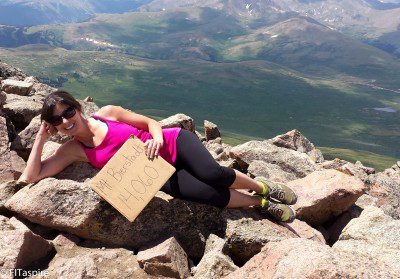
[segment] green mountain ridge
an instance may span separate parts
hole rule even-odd
[[[356,37],[357,17],[351,32],[335,29],[342,23],[347,25],[347,17],[337,22],[320,21],[307,16],[300,10],[284,8],[286,4],[295,2],[304,7],[329,4],[327,12],[349,1],[335,3],[331,1],[280,1],[233,0],[225,1],[174,1],[152,1],[136,11],[119,14],[98,14],[89,21],[62,25],[58,24],[19,28],[4,26],[0,27],[0,46],[7,47],[0,50],[0,59],[21,68],[45,82],[70,91],[78,97],[93,96],[98,104],[119,104],[144,114],[163,118],[182,111],[196,119],[210,119],[235,138],[268,138],[297,128],[314,142],[327,148],[354,150],[343,152],[350,154],[354,151],[370,152],[400,159],[398,148],[400,132],[400,62],[394,55],[362,42],[363,36]],[[358,0],[339,14],[346,15],[359,6],[361,12],[368,11],[375,14],[398,13],[397,9],[376,10]],[[380,23],[373,18],[372,23],[366,27],[378,37],[391,28],[377,32]],[[362,16],[358,23],[364,22]]]
[[[149,0],[87,0],[83,1],[77,0],[5,0],[0,3],[0,24],[16,26],[28,26],[59,23],[69,23],[85,21],[90,19],[97,13],[121,13],[134,10],[138,7],[149,2]]]
[[[400,157],[397,147],[400,131],[398,116],[398,94],[384,93],[386,101],[381,102],[382,95],[377,95],[375,91],[341,80],[313,79],[300,73],[278,65],[264,61],[251,61],[220,63],[198,60],[187,60],[173,61],[146,59],[110,52],[82,51],[70,51],[59,48],[45,48],[39,49],[35,45],[30,51],[27,46],[20,49],[0,49],[0,59],[19,67],[31,74],[58,83],[57,86],[68,90],[81,99],[91,94],[100,105],[118,104],[144,114],[165,117],[181,112],[190,115],[195,119],[211,119],[229,132],[261,138],[269,138],[296,128],[318,145],[369,151],[394,157]],[[386,107],[389,103],[397,109],[395,113],[374,110],[375,107]]]
[[[77,50],[110,50],[147,58],[172,60],[176,59],[195,58],[217,62],[240,61],[257,59],[270,61],[302,72],[329,78],[333,75],[344,74],[369,80],[374,79],[377,85],[396,90],[400,87],[398,83],[400,64],[395,58],[384,52],[338,33],[308,18],[284,16],[271,21],[270,25],[255,29],[247,26],[246,22],[218,10],[207,8],[196,8],[194,9],[182,9],[169,13],[158,12],[146,13],[126,13],[117,17],[113,15],[99,15],[89,22],[66,25],[53,25],[28,28],[24,32],[18,31],[14,37],[23,42],[30,42],[29,38],[34,38],[38,42],[45,42],[52,45]],[[26,39],[21,34],[26,34]]]

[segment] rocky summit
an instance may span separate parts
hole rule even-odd
[[[361,162],[352,163],[341,159],[325,160],[321,152],[297,129],[270,139],[251,141],[235,146],[224,143],[217,125],[204,119],[205,136],[196,131],[195,121],[189,116],[180,113],[160,121],[161,127],[181,127],[195,133],[219,164],[237,169],[252,178],[264,178],[288,184],[298,195],[297,203],[293,207],[298,218],[292,223],[279,223],[253,208],[233,209],[222,209],[174,198],[159,191],[134,222],[130,222],[91,189],[88,184],[98,171],[87,163],[74,163],[55,176],[30,184],[18,180],[24,169],[40,124],[40,112],[44,97],[55,89],[9,65],[1,63],[0,68],[0,248],[0,278],[28,277],[33,278],[260,278],[397,278],[400,273],[400,216],[399,212],[400,162],[382,172],[363,166]],[[55,135],[48,139],[43,149],[42,159],[49,157],[63,143],[70,139],[64,135]],[[87,116],[99,109],[90,97],[80,101]]]

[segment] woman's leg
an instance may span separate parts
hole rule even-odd
[[[248,176],[245,174],[237,170],[234,170],[236,174],[236,177],[234,182],[233,183],[230,187],[230,188],[235,189],[247,189],[252,190],[258,193],[262,192],[263,189],[261,185],[253,179]]]
[[[181,130],[177,140],[177,164],[186,172],[178,172],[176,182],[166,187],[173,187],[180,190],[175,192],[175,197],[179,192],[183,194],[183,198],[194,200],[204,203],[215,204],[214,198],[221,201],[217,206],[220,207],[227,207],[231,208],[244,207],[260,204],[262,198],[239,192],[233,189],[249,189],[258,192],[262,191],[262,186],[246,175],[234,169],[220,166],[200,141],[196,135],[186,130]],[[205,191],[211,196],[206,198]],[[211,203],[206,201],[211,200]],[[169,189],[165,191],[172,191]]]
[[[235,173],[233,169],[220,166],[201,142],[195,134],[186,130],[182,129],[179,134],[177,140],[177,164],[179,164],[196,178],[205,183],[219,189],[225,189],[231,186],[235,179]]]
[[[256,192],[262,192],[262,186],[254,180],[242,173],[231,168],[220,166],[200,141],[196,135],[186,130],[181,130],[181,131],[177,139],[177,160],[180,164],[197,178],[207,184],[220,188],[247,189],[253,190]]]
[[[228,188],[223,188],[221,189],[215,188],[199,180],[186,170],[177,166],[177,170],[171,177],[163,186],[161,190],[168,194],[172,195],[174,197],[186,200],[207,204],[221,208],[224,208],[229,203],[230,197],[230,192]]]
[[[246,207],[248,206],[259,205],[261,201],[260,197],[253,196],[241,193],[233,189],[226,188],[218,189],[199,180],[186,170],[184,169],[179,169],[177,165],[177,170],[166,183],[161,190],[175,197],[191,201],[207,204],[221,208],[229,207],[228,208]]]
[[[245,194],[234,189],[230,189],[230,199],[228,205],[227,203],[227,208],[236,208],[252,206],[259,205],[261,204],[261,197],[259,196],[254,196],[247,194]]]
[[[254,190],[259,193],[262,192],[262,186],[255,181],[245,175],[230,168],[220,166],[203,145],[195,134],[185,130],[181,130],[177,139],[177,158],[176,167],[181,166],[182,168],[174,174],[168,182],[163,186],[162,190],[176,197],[208,204],[222,208],[227,207],[232,208],[259,205],[261,209],[266,211],[280,221],[285,222],[292,222],[295,218],[295,213],[288,205],[270,202],[264,197],[253,196],[234,190],[241,188]]]

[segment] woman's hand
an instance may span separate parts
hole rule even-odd
[[[163,147],[164,143],[165,142],[161,139],[150,139],[146,141],[144,145],[145,149],[146,157],[147,155],[149,159],[153,159],[154,156],[158,157],[159,150]]]
[[[37,135],[38,136],[43,138],[46,139],[51,136],[57,134],[58,130],[52,125],[45,121],[42,122]]]

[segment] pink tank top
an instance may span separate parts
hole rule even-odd
[[[147,131],[139,129],[126,123],[107,119],[94,114],[90,116],[96,119],[98,119],[106,123],[108,127],[107,133],[100,145],[93,148],[85,146],[85,145],[74,137],[74,138],[80,145],[83,149],[88,159],[90,164],[97,168],[102,168],[132,134],[139,138],[142,142],[146,142],[147,139],[152,139],[151,134]],[[173,165],[175,164],[177,154],[176,141],[181,128],[167,128],[162,130],[164,141],[164,145],[159,151],[159,155],[168,162]]]

